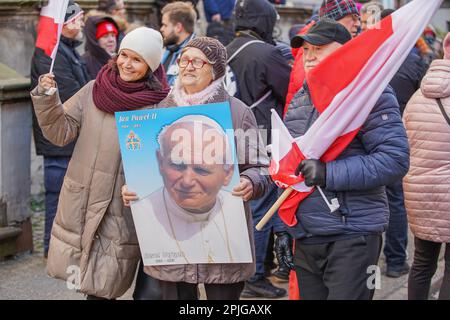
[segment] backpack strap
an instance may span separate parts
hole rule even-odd
[[[257,106],[261,103],[268,97],[272,94],[272,90],[270,90],[264,94],[261,98],[250,106],[248,107],[251,109],[255,108]]]
[[[263,41],[259,40],[252,40],[250,41],[249,41],[244,44],[238,49],[234,52],[232,56],[227,59],[227,64],[228,64],[244,49],[248,46],[255,43],[264,43]]]
[[[227,64],[228,64],[243,50],[247,47],[252,44],[259,43],[264,43],[264,41],[258,40],[252,40],[250,41],[249,41],[244,44],[231,55],[232,56],[227,59]],[[250,106],[248,107],[251,109],[255,108],[256,107],[261,103],[268,97],[272,94],[272,90],[270,90],[264,94],[261,98]]]
[[[450,119],[447,113],[446,112],[444,107],[440,98],[437,98],[436,100],[443,115],[448,124],[450,125]]]

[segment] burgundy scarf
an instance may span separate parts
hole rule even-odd
[[[170,88],[167,82],[164,68],[160,65],[153,74],[160,82],[163,88],[158,91],[150,89],[147,85],[147,78],[136,82],[127,82],[121,79],[118,72],[111,64],[107,64],[101,69],[96,78],[93,90],[93,99],[97,108],[105,112],[110,113],[133,110],[150,105],[157,104],[164,99],[168,95]]]

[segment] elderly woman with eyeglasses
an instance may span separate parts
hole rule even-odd
[[[231,109],[233,126],[236,132],[246,133],[250,130],[258,131],[255,117],[252,111],[241,101],[228,95],[223,84],[225,73],[227,56],[225,47],[216,39],[205,37],[200,37],[190,41],[183,50],[178,61],[180,72],[170,95],[160,103],[159,107],[185,106],[224,102],[229,101]],[[255,262],[246,264],[239,263],[217,264],[199,264],[152,266],[145,266],[144,270],[150,283],[152,278],[158,279],[163,299],[198,299],[198,284],[205,283],[207,299],[239,299],[245,283],[255,272]],[[262,196],[266,191],[269,182],[267,173],[268,159],[264,146],[256,141],[247,141],[244,148],[237,148],[237,157],[239,162],[240,182],[233,190],[233,195],[243,198],[252,252],[254,262],[254,247],[252,225],[252,217],[248,201]],[[122,196],[125,205],[129,205],[130,201],[137,200],[136,194],[130,191],[124,186],[122,190]],[[240,141],[246,140],[236,135],[235,140]]]

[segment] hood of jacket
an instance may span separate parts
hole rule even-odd
[[[90,16],[86,21],[84,31],[86,39],[85,50],[87,52],[91,55],[97,58],[97,59],[105,63],[112,57],[102,48],[101,48],[96,37],[97,25],[105,21],[107,21],[114,24],[118,31],[119,28],[115,20],[110,17],[104,16]]]
[[[422,93],[425,97],[434,99],[439,98],[443,98],[450,97],[450,60],[445,60],[439,59],[433,61],[427,73],[422,81],[421,85],[421,89]]]
[[[266,42],[275,45],[273,37],[273,32],[278,16],[274,6],[266,0],[238,0],[235,9],[235,30],[238,31],[250,30],[256,33]]]

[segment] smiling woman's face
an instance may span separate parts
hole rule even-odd
[[[120,51],[117,61],[117,64],[120,76],[121,79],[128,82],[132,82],[137,81],[143,78],[148,73],[149,67],[142,57],[134,51],[128,49],[124,49]]]
[[[209,86],[213,80],[212,65],[206,62],[201,68],[196,69],[193,65],[193,63],[188,63],[187,67],[180,67],[180,80],[182,86],[188,94],[193,94],[199,92],[203,90]],[[199,59],[205,62],[209,61],[205,55],[204,55],[202,51],[196,48],[188,48],[182,55],[179,60],[186,59],[190,60]]]

